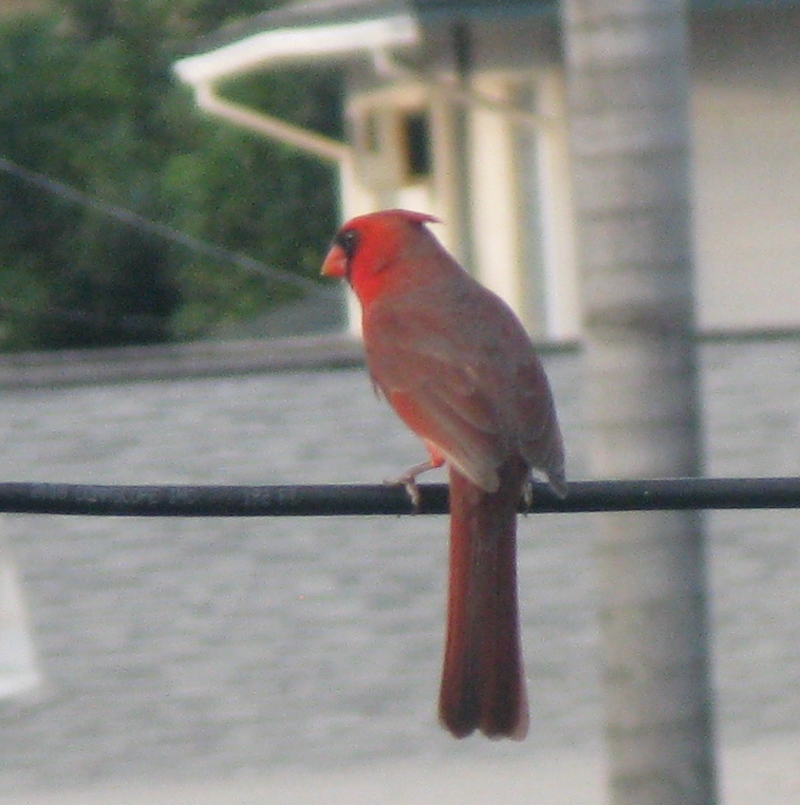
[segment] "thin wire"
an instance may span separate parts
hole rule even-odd
[[[0,483],[0,512],[26,514],[150,517],[257,517],[280,516],[393,515],[415,512],[403,486],[380,485],[190,486],[183,485],[135,486],[35,483]],[[800,508],[800,477],[773,478],[691,478],[642,480],[577,481],[570,483],[568,497],[562,501],[546,487],[536,485],[530,507],[521,506],[520,511],[531,513],[568,513],[711,509],[769,509]],[[421,498],[418,514],[445,514],[448,510],[447,486],[443,484],[420,485]]]
[[[307,292],[326,297],[332,296],[335,291],[303,276],[285,270],[272,267],[250,257],[233,252],[225,248],[151,220],[128,209],[96,199],[77,189],[32,170],[25,168],[6,158],[0,157],[0,170],[62,198],[89,208],[141,231],[154,235],[208,257],[233,264],[245,270],[279,282],[289,283]]]

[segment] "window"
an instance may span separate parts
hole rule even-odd
[[[402,123],[406,162],[406,178],[411,181],[425,179],[430,175],[432,168],[431,142],[429,124],[429,117],[426,111],[416,111],[405,114]]]

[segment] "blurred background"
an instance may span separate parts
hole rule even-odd
[[[316,278],[322,252],[337,222],[335,173],[325,165],[199,115],[190,96],[172,76],[172,62],[228,17],[264,9],[264,2],[112,2],[5,3],[0,14],[0,116],[2,204],[0,246],[1,350],[148,344],[220,335],[229,327],[249,321],[300,295],[298,286],[283,281],[270,268]],[[258,85],[240,88],[254,102],[264,102],[299,123],[335,134],[342,130],[338,105],[339,79],[333,74],[298,70],[287,76],[262,76]],[[239,255],[251,258],[246,268],[238,261]]]
[[[99,483],[375,483],[421,460],[422,448],[372,392],[359,355],[357,315],[341,289],[318,281],[319,265],[340,219],[379,207],[402,206],[433,212],[444,220],[435,231],[475,276],[507,298],[538,342],[554,390],[573,479],[590,473],[575,204],[568,125],[570,109],[557,2],[326,0],[282,4],[256,0],[6,0],[0,11],[0,460],[3,480]],[[592,520],[578,515],[529,516],[520,521],[520,590],[532,731],[525,744],[451,740],[435,721],[444,611],[447,524],[445,517],[132,521],[14,515],[0,522],[0,802],[482,802],[603,803],[603,716]],[[692,233],[705,474],[739,476],[800,475],[800,310],[795,297],[800,228],[800,3],[694,2],[688,7]],[[724,803],[792,802],[800,792],[800,552],[793,512],[717,512],[707,515],[713,674]]]

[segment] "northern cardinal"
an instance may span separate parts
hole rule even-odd
[[[450,561],[447,629],[439,706],[440,721],[455,737],[465,737],[477,728],[489,737],[523,738],[527,732],[528,713],[519,634],[516,571],[516,511],[533,473],[543,478],[560,497],[566,493],[562,440],[547,379],[525,329],[506,304],[465,272],[424,225],[439,220],[430,215],[402,210],[387,210],[353,218],[339,230],[323,263],[322,275],[347,279],[360,301],[367,363],[375,389],[383,394],[405,424],[423,440],[431,460],[412,468],[400,481],[412,484],[418,472],[447,463],[449,471]]]

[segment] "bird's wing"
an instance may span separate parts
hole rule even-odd
[[[369,369],[375,384],[386,397],[406,424],[420,437],[436,446],[446,459],[477,485],[493,492],[499,483],[497,470],[508,453],[509,441],[500,412],[492,396],[485,392],[485,368],[469,358],[474,351],[466,349],[452,329],[444,330],[439,317],[424,317],[418,313],[376,310],[365,328],[365,341]]]
[[[537,358],[517,364],[513,385],[514,391],[511,397],[512,407],[512,421],[519,423],[517,439],[521,455],[529,467],[544,477],[556,493],[562,497],[566,495],[565,464],[563,441],[556,415],[555,406],[544,370]]]
[[[363,321],[368,364],[374,382],[409,427],[422,438],[434,444],[449,462],[475,483],[490,492],[498,487],[497,469],[512,452],[518,451],[528,466],[544,476],[560,495],[564,490],[564,466],[563,447],[549,386],[543,369],[524,331],[504,303],[480,289],[479,296],[467,294],[450,307],[423,305],[412,296],[402,304],[374,305]]]

